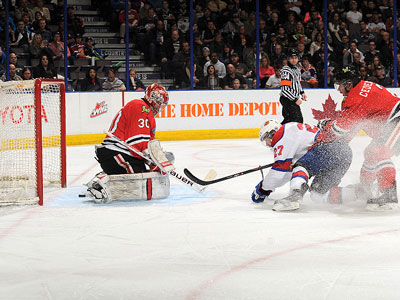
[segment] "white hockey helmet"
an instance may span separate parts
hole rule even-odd
[[[259,137],[261,142],[262,142],[267,138],[272,139],[275,133],[279,130],[282,125],[278,122],[276,120],[270,119],[271,120],[267,120],[261,127],[259,133]]]
[[[154,114],[155,115],[164,110],[168,103],[169,99],[168,93],[162,85],[154,83],[146,88],[144,99],[148,102]]]

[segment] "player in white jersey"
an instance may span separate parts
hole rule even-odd
[[[334,143],[329,143],[315,147],[309,150],[314,143],[320,131],[317,127],[306,124],[293,122],[281,125],[275,120],[267,120],[260,130],[260,140],[268,146],[273,148],[274,154],[274,163],[270,171],[260,183],[256,187],[252,194],[252,200],[255,202],[263,202],[266,197],[277,188],[290,181],[290,195],[285,198],[276,200],[273,207],[273,210],[281,211],[286,210],[296,210],[300,206],[299,202],[308,189],[308,182],[310,177],[315,176],[312,184],[310,190],[322,195],[327,193],[331,187],[337,186],[348,169],[350,165],[352,157],[351,150],[346,143],[340,140]]]

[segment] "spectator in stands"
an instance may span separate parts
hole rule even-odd
[[[88,58],[95,58],[95,60],[102,60],[106,58],[107,56],[108,55],[103,55],[102,50],[96,47],[95,46],[91,37],[87,37],[84,49],[84,55]]]
[[[186,88],[187,86],[187,73],[186,75],[187,59],[191,60],[190,59],[190,46],[189,42],[183,40],[181,49],[173,56],[172,63],[171,65],[174,72],[175,81],[176,85],[180,87],[181,88]],[[190,61],[189,64],[190,66]]]
[[[350,44],[349,48],[343,56],[343,66],[350,65],[354,60],[353,56],[355,52],[359,53],[361,57],[361,61],[364,61],[364,57],[362,53],[357,47],[357,42],[355,41],[351,41]]]
[[[54,68],[51,61],[50,61],[48,56],[43,54],[40,58],[38,66],[35,67],[33,73],[33,77],[36,78],[56,78],[57,76],[56,70]]]
[[[101,84],[100,81],[97,76],[97,72],[95,67],[90,67],[86,74],[86,77],[79,82],[80,90],[83,91],[102,91],[103,89]]]
[[[63,60],[64,58],[64,44],[65,43],[61,42],[61,36],[59,32],[55,32],[53,35],[53,39],[49,46],[48,46],[52,52],[52,57],[53,61],[61,59]],[[71,53],[69,48],[67,48],[67,56],[68,58],[71,57]]]
[[[152,28],[156,27],[156,23],[158,19],[154,9],[153,7],[150,7],[147,12],[147,14],[145,17],[141,18],[141,26],[143,26],[145,30],[145,32],[149,32]]]
[[[18,59],[17,55],[13,52],[12,51],[9,55],[10,64],[12,64],[14,65],[16,70],[16,74],[21,75],[23,70],[24,66],[23,66],[18,63]]]
[[[285,28],[285,33],[287,36],[291,36],[295,34],[297,20],[296,19],[296,13],[294,12],[289,12],[288,17],[284,24],[283,25],[284,30]]]
[[[277,42],[286,47],[288,46],[288,36],[286,32],[286,30],[283,26],[279,26],[278,31],[277,30],[276,36]]]
[[[283,52],[283,48],[281,44],[277,43],[274,48],[273,51],[271,61],[275,63],[282,63],[283,59],[287,57],[286,56]]]
[[[223,62],[225,65],[231,62],[231,57],[234,52],[235,52],[233,48],[227,43],[225,43],[223,49],[223,51],[222,56],[219,56],[222,63]]]
[[[145,90],[146,88],[142,81],[136,77],[136,71],[133,67],[131,70],[130,68],[129,75],[130,78],[129,83],[129,90]]]
[[[22,80],[31,80],[33,79],[31,69],[28,67],[24,67],[21,73],[22,77]]]
[[[377,35],[381,29],[382,29],[386,30],[386,26],[382,21],[380,17],[378,12],[374,12],[372,17],[369,20],[366,27],[370,32],[374,32]]]
[[[253,11],[252,10],[249,14],[249,16],[248,20],[244,22],[245,30],[245,34],[249,35],[250,36],[254,34],[256,30],[256,13]],[[260,28],[261,26],[261,18],[260,20]],[[268,30],[266,29],[264,30],[268,32]],[[265,21],[263,18],[264,23],[265,25]]]
[[[344,42],[343,39],[346,35],[347,38],[349,38],[349,29],[348,31],[346,22],[342,21],[341,21],[339,25],[339,29],[335,32],[334,38],[335,36],[335,41],[334,43],[339,45],[343,43]]]
[[[239,79],[237,77],[235,80],[234,78],[232,85],[232,89],[242,89],[242,87]]]
[[[382,64],[386,67],[393,63],[393,47],[391,47],[390,36],[389,32],[384,30],[385,31],[382,31],[379,38],[380,42],[378,42],[377,47],[379,49],[382,59]],[[399,32],[397,36],[400,36]]]
[[[328,28],[330,32],[334,37],[339,30],[340,23],[342,22],[342,21],[338,12],[334,12],[332,16],[332,17],[328,23]]]
[[[12,81],[19,81],[23,79],[16,73],[16,68],[14,64],[10,63],[9,66],[9,80]],[[4,82],[7,81],[7,74],[5,73],[1,76],[0,80]]]
[[[382,64],[379,56],[375,56],[373,59],[372,63],[368,64],[368,72],[370,75],[371,76],[376,76],[376,69],[378,66],[382,66]]]
[[[33,30],[35,30],[33,25],[32,20],[29,15],[30,14],[24,13],[22,15],[22,21],[24,22],[26,31],[33,32],[35,31]]]
[[[204,66],[206,62],[210,61],[210,49],[207,47],[203,47],[202,52],[202,54],[197,61],[198,61],[198,64],[199,68],[204,69]]]
[[[161,9],[158,12],[158,19],[162,21],[167,21],[167,23],[169,23],[175,20],[175,18],[174,13],[172,9],[170,9],[169,3],[167,0],[163,0]],[[197,12],[196,17],[199,18],[199,14],[198,13],[202,12],[202,8],[200,4],[198,2],[195,7],[195,12]],[[196,23],[197,19],[193,22]]]
[[[132,9],[131,1],[128,1],[128,20],[130,36],[134,37],[136,36],[135,32],[138,25],[139,25],[140,19],[139,15],[136,10]],[[126,24],[125,22],[126,18],[125,14],[125,10],[121,10],[118,16],[118,20],[120,25],[120,43],[125,43],[125,38]],[[131,42],[136,42],[134,38]]]
[[[43,19],[42,14],[38,11],[34,13],[34,18],[32,22],[30,30],[34,32],[38,30],[39,30],[40,26],[40,20]]]
[[[59,24],[59,22],[64,20],[64,0],[57,0],[56,7],[55,5],[54,12],[54,17],[52,21],[52,24]]]
[[[47,47],[40,34],[35,34],[32,40],[31,44],[29,48],[30,56],[31,60],[33,58],[40,58],[41,56],[42,55],[47,53],[46,47],[47,49]]]
[[[314,88],[318,87],[317,73],[315,68],[311,65],[310,65],[308,56],[303,56],[302,58],[300,70],[301,76],[301,85],[305,88]]]
[[[85,45],[83,42],[81,34],[77,33],[75,36],[75,42],[71,47],[71,51],[73,56],[77,58],[87,58],[85,54]]]
[[[43,17],[39,22],[39,27],[35,32],[35,34],[39,34],[42,36],[42,40],[45,41],[46,45],[49,43],[52,37],[52,35],[51,31],[47,29],[47,24],[45,19]]]
[[[104,83],[102,85],[103,90],[110,91],[121,91],[126,90],[125,83],[124,85],[123,81],[116,77],[116,71],[112,68],[111,67],[108,71],[108,76]]]
[[[197,26],[198,24],[198,30],[201,34],[208,26],[208,21],[214,21],[214,19],[211,15],[211,13],[210,9],[206,8],[204,10],[204,15],[198,19]]]
[[[20,19],[17,23],[16,38],[16,42],[15,46],[22,48],[24,52],[29,52],[29,46],[32,40],[34,34],[29,31],[26,30],[25,23],[21,20]]]
[[[260,84],[261,86],[265,86],[266,83],[270,76],[274,75],[275,74],[275,70],[274,69],[270,64],[269,58],[267,56],[263,56],[260,61],[259,74],[260,80]]]
[[[6,12],[4,7],[2,8],[0,8],[0,33],[5,34],[3,33],[6,27]],[[12,30],[15,31],[16,29],[15,23],[14,22],[10,15],[8,19],[8,22]]]
[[[360,53],[356,52],[353,55],[353,62],[350,64],[353,65],[355,69],[359,72],[359,71],[362,66],[366,66],[365,62],[363,61],[362,63],[361,58],[361,57]]]
[[[221,0],[210,0],[208,3],[208,7],[213,15],[216,17],[227,7],[227,3]]]
[[[1,45],[0,48],[0,74],[1,76],[4,72],[6,68],[6,55],[4,51],[3,52]]]
[[[376,44],[374,40],[370,40],[368,44],[368,52],[367,50],[364,54],[364,58],[365,62],[367,65],[371,64],[375,56],[379,56],[380,59],[381,54],[379,50],[377,49],[376,48]]]
[[[388,86],[392,86],[392,81],[391,79],[386,73],[383,66],[377,66],[376,69],[376,74],[375,76],[378,80],[378,84],[379,84],[386,87]]]
[[[243,76],[236,74],[236,72],[235,68],[232,64],[228,64],[226,68],[227,68],[227,74],[223,80],[223,85],[224,89],[233,89],[233,81],[237,78],[240,82],[241,87],[244,89],[248,89],[248,85],[243,77]]]
[[[164,24],[162,20],[158,20],[155,28],[151,29],[146,35],[146,44],[148,46],[144,48],[145,59],[150,65],[155,66],[159,65],[161,59],[160,55],[161,49],[166,41],[168,40],[168,33],[165,28]]]
[[[78,34],[83,35],[84,33],[84,24],[83,20],[79,17],[75,15],[75,11],[74,7],[70,6],[67,11],[67,28],[68,30],[72,35],[73,36]]]
[[[267,31],[273,33],[277,33],[280,25],[279,16],[278,12],[274,11],[271,16],[271,20],[267,23]]]
[[[215,27],[214,21],[210,20],[208,20],[207,24],[207,28],[205,28],[202,32],[202,38],[204,45],[205,46],[210,48],[212,43],[215,39],[215,36],[217,32],[216,25]]]
[[[246,64],[240,62],[240,59],[238,53],[233,53],[231,57],[231,63],[235,66],[236,74],[243,76],[243,78],[247,80],[247,79],[252,77],[253,71],[249,70]]]
[[[240,21],[240,17],[238,13],[234,13],[231,20],[230,18],[224,25],[222,29],[222,32],[227,36],[233,37],[234,34],[238,32],[239,32],[239,27],[242,26],[243,26],[243,35],[244,33],[244,24]]]
[[[368,81],[368,76],[369,78],[367,67],[363,66],[361,66],[359,71],[360,73],[360,79],[364,81]]]
[[[281,82],[281,75],[280,71],[282,67],[281,65],[277,64],[274,67],[275,74],[269,77],[265,85],[265,88],[269,89],[274,88],[280,88]]]
[[[50,23],[51,21],[51,17],[49,9],[46,7],[44,7],[44,3],[43,0],[38,0],[36,1],[36,5],[33,9],[33,12],[36,13],[36,12],[40,12],[42,17],[43,18],[48,22]]]
[[[222,79],[226,76],[226,68],[224,64],[220,61],[217,53],[213,52],[211,55],[211,57],[210,61],[206,62],[203,69],[204,75],[205,76],[207,76],[207,69],[209,65],[214,65],[215,69],[215,72],[218,77]]]
[[[200,79],[196,86],[197,89],[210,89],[212,90],[217,89],[221,89],[223,84],[222,79],[219,78],[216,74],[214,65],[210,64],[207,68],[207,75]]]
[[[224,41],[221,33],[217,32],[219,33],[216,33],[215,38],[211,45],[211,51],[214,52],[218,53],[219,57],[222,57],[224,49]]]
[[[319,32],[318,32],[315,37],[315,41],[314,39],[312,43],[311,43],[309,52],[311,56],[313,56],[315,52],[319,50],[321,47],[322,43],[324,43],[323,35]]]
[[[350,9],[347,13],[346,11],[346,19],[349,24],[359,24],[359,23],[363,18],[363,14],[358,9],[358,5],[356,1],[351,1],[350,5]]]
[[[171,33],[171,37],[166,40],[162,45],[160,50],[161,64],[161,74],[162,78],[171,78],[173,73],[172,66],[172,60],[174,55],[178,52],[181,47],[182,42],[179,34],[178,30],[173,30]]]
[[[235,52],[239,54],[239,58],[240,56],[241,58],[246,51],[245,49],[249,47],[254,43],[251,42],[251,38],[250,36],[245,34],[245,29],[244,25],[240,25],[238,33],[237,31],[233,36],[232,46],[233,46]]]
[[[23,14],[28,14],[31,20],[33,20],[34,16],[33,10],[28,7],[28,0],[20,0],[19,3],[19,4],[15,11],[15,16],[16,20],[22,20]]]

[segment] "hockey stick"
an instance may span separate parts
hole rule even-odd
[[[190,179],[196,183],[203,186],[212,184],[227,180],[253,172],[261,170],[267,168],[271,167],[273,164],[274,163],[269,164],[250,169],[240,172],[230,175],[220,178],[213,180],[202,180],[197,177],[191,173],[188,169],[185,168],[184,171],[185,175]]]
[[[203,192],[205,189],[205,187],[199,185],[187,178],[182,175],[178,174],[175,170],[171,170],[166,173],[175,178],[186,185],[189,186],[199,193]],[[120,143],[127,147],[129,151],[135,153],[143,158],[149,162],[153,164],[154,162],[150,158],[140,151],[131,145],[122,140],[108,131],[104,131],[106,135],[115,139]]]

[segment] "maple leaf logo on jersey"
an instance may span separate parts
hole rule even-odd
[[[317,121],[327,119],[336,119],[340,114],[340,110],[336,110],[336,105],[329,93],[328,99],[322,104],[323,109],[321,112],[320,110],[312,109],[312,112],[314,117]]]
[[[150,108],[145,108],[147,107],[143,105],[142,108],[142,113],[145,112],[143,113],[149,114],[150,112]]]
[[[90,115],[90,118],[93,118],[101,115],[107,112],[108,110],[108,105],[104,102],[106,101],[102,101],[102,102],[96,104],[95,108],[93,109]]]

